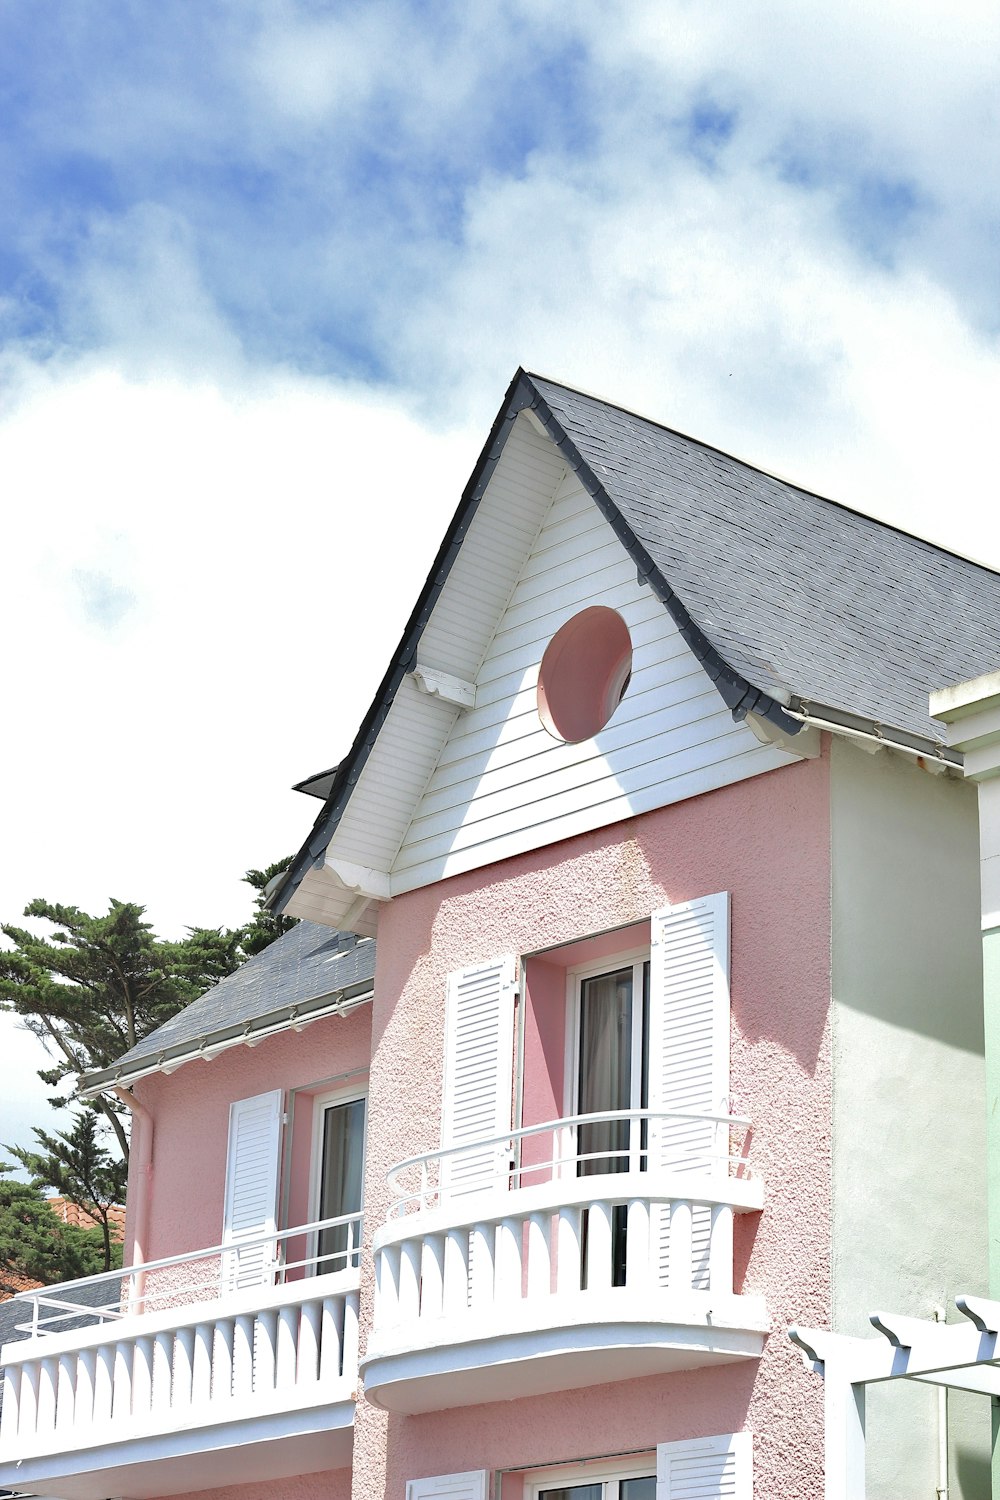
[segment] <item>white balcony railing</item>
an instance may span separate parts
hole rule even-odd
[[[229,1429],[233,1446],[267,1440],[270,1461],[277,1457],[274,1438],[283,1435],[279,1414],[321,1408],[349,1433],[357,1378],[360,1215],[349,1215],[205,1250],[18,1295],[25,1306],[24,1338],[3,1348],[4,1390],[0,1431],[0,1485],[52,1480],[61,1495],[122,1493],[110,1477],[122,1464],[180,1460],[210,1445],[218,1484],[239,1474],[218,1457],[220,1429]],[[240,1270],[240,1259],[255,1263],[255,1285]],[[330,1250],[330,1231],[339,1237],[340,1248]],[[305,1253],[287,1256],[286,1246],[301,1247]]]
[[[377,1288],[373,1334],[362,1365],[367,1392],[390,1409],[422,1411],[430,1399],[444,1405],[566,1387],[565,1356],[575,1372],[569,1384],[585,1384],[695,1363],[760,1354],[765,1315],[761,1299],[733,1295],[733,1217],[763,1207],[763,1189],[730,1141],[749,1122],[733,1117],[621,1110],[555,1121],[408,1160],[388,1174],[395,1201],[374,1245]]]

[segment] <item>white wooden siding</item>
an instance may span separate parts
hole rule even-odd
[[[392,890],[400,892],[655,808],[787,763],[784,753],[760,744],[746,725],[737,725],[662,604],[637,580],[634,563],[575,476],[567,473],[555,495],[476,677],[476,707],[455,718],[393,865]],[[578,611],[596,603],[616,609],[627,622],[633,642],[633,676],[625,698],[609,724],[596,738],[576,745],[561,744],[544,730],[537,715],[537,672],[544,650],[555,631]]]
[[[522,414],[516,421],[417,648],[421,664],[466,681],[474,681],[567,466],[555,446]],[[417,805],[459,715],[455,706],[420,692],[409,676],[402,682],[328,849],[330,858],[388,873]],[[337,926],[355,899],[318,871],[308,871],[289,905],[289,913]],[[354,926],[365,933],[375,930],[369,914]]]

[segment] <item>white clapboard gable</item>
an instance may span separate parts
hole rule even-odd
[[[484,1470],[411,1480],[407,1482],[406,1500],[488,1500],[488,1473]]]
[[[442,1147],[452,1147],[498,1137],[511,1126],[514,1050],[515,960],[510,956],[451,974],[448,982],[445,1018],[445,1047],[442,1114]],[[451,1196],[483,1190],[496,1183],[500,1162],[509,1159],[509,1144],[443,1158],[440,1185]]]
[[[637,578],[635,565],[592,499],[569,473],[556,492],[475,680],[475,707],[457,714],[391,869],[395,894],[787,764],[788,755],[759,741],[745,724],[738,725],[662,603]],[[538,668],[553,633],[581,610],[596,604],[616,609],[626,621],[633,643],[633,672],[626,695],[607,726],[594,738],[578,744],[560,743],[543,728],[537,713]]]
[[[657,1500],[752,1500],[752,1434],[738,1433],[664,1443],[657,1447]]]
[[[283,1096],[281,1090],[274,1090],[231,1103],[230,1114],[222,1244],[236,1247],[243,1241],[252,1241],[276,1231],[278,1189]],[[266,1244],[233,1249],[223,1257],[223,1286],[228,1289],[257,1285],[274,1278],[274,1246]]]
[[[649,1109],[675,1113],[676,1117],[649,1122],[649,1168],[705,1174],[728,1176],[728,1129],[724,1125],[687,1116],[728,1114],[729,1104],[730,1000],[729,971],[729,894],[718,893],[658,910],[651,917],[649,1048]],[[692,1214],[692,1287],[697,1290],[707,1290],[709,1269],[710,1209],[701,1205]],[[660,1226],[660,1279],[669,1285],[669,1236],[665,1213]]]

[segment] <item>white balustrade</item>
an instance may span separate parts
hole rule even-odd
[[[196,1275],[187,1283],[201,1294],[183,1304],[176,1278],[170,1281],[164,1307],[140,1312],[120,1311],[133,1305],[136,1269],[22,1295],[36,1304],[25,1313],[35,1334],[3,1348],[4,1393],[0,1426],[0,1449],[4,1462],[211,1424],[253,1417],[255,1413],[352,1401],[357,1382],[360,1218],[356,1215],[294,1229],[270,1238],[277,1241],[310,1235],[315,1248],[320,1228],[346,1226],[347,1249],[336,1252],[344,1269],[328,1270],[332,1257],[318,1252],[278,1271],[313,1269],[320,1273],[277,1282],[273,1272],[262,1285],[231,1290],[219,1287],[219,1246],[193,1257],[175,1257],[145,1265],[147,1309],[157,1296],[154,1269],[212,1260],[214,1297],[204,1300],[205,1282]],[[96,1309],[72,1300],[76,1288],[106,1283],[118,1296]],[[67,1319],[90,1319],[90,1326],[66,1329]]]
[[[762,1207],[762,1186],[729,1149],[731,1132],[750,1123],[721,1115],[677,1116],[706,1126],[700,1137],[712,1143],[712,1152],[651,1162],[645,1142],[655,1123],[671,1117],[648,1111],[622,1111],[600,1116],[581,1116],[514,1131],[510,1137],[473,1142],[403,1162],[388,1175],[396,1198],[386,1224],[375,1236],[376,1290],[374,1336],[379,1350],[396,1345],[392,1330],[401,1329],[400,1345],[418,1346],[422,1327],[433,1338],[442,1320],[498,1316],[533,1303],[548,1324],[558,1320],[558,1298],[573,1299],[573,1316],[581,1316],[582,1299],[653,1298],[662,1309],[664,1295],[697,1311],[702,1294],[733,1298],[733,1215]],[[443,1187],[442,1159],[464,1153],[483,1154],[489,1147],[515,1165],[502,1167],[493,1183],[463,1192]],[[577,1148],[587,1138],[584,1127],[622,1121],[618,1148],[598,1153]],[[534,1150],[544,1160],[517,1158],[527,1137],[549,1135],[552,1153]]]

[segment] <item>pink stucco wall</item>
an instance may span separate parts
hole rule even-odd
[[[351,1471],[347,1468],[326,1471],[258,1484],[219,1488],[208,1491],[186,1491],[181,1495],[166,1497],[166,1500],[192,1500],[192,1496],[204,1496],[206,1500],[349,1500],[351,1489]]]
[[[830,1083],[827,1029],[829,997],[829,766],[825,759],[803,762],[550,848],[396,898],[380,913],[366,1179],[367,1243],[386,1206],[385,1173],[397,1160],[439,1145],[445,985],[449,972],[504,953],[528,954],[630,923],[643,923],[657,906],[725,889],[732,897],[732,1083],[734,1112],[751,1117],[749,1157],[768,1188],[765,1212],[738,1220],[736,1288],[766,1296],[774,1330],[761,1361],[414,1418],[388,1417],[361,1400],[355,1422],[353,1500],[401,1500],[410,1477],[484,1467],[500,1469],[639,1450],[671,1438],[752,1428],[758,1493],[787,1500],[821,1493],[821,1391],[783,1334],[790,1320],[823,1323],[829,1319]],[[562,1110],[562,1050],[558,969],[548,973],[535,962],[534,1002],[526,1013],[525,1052],[540,1065],[525,1069],[525,1118],[550,1118]],[[371,1317],[371,1257],[364,1257],[362,1325]]]
[[[348,1082],[365,1084],[370,1050],[371,1006],[362,1005],[343,1017],[314,1022],[299,1033],[287,1032],[251,1048],[236,1046],[208,1062],[192,1061],[168,1077],[153,1075],[136,1084],[136,1094],[154,1117],[154,1137],[150,1216],[145,1258],[152,1259],[213,1246],[221,1240],[230,1103],[275,1088],[306,1091],[297,1095],[293,1113],[292,1164],[287,1224],[308,1222],[312,1110],[309,1089],[330,1078],[352,1075]],[[126,1259],[131,1259],[133,1225],[128,1224],[126,1238]]]

